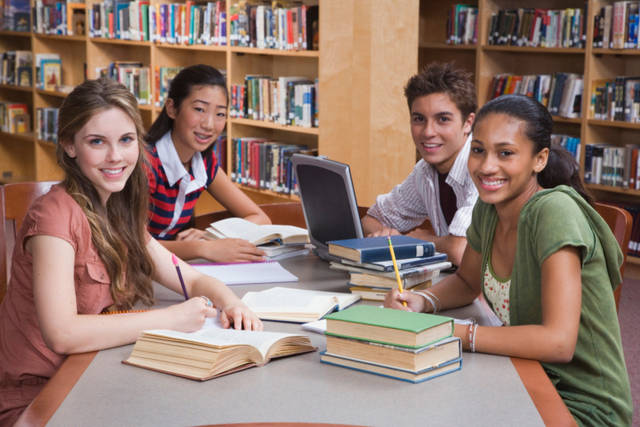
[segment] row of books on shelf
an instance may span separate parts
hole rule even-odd
[[[259,2],[242,0],[230,3],[229,13],[229,40],[231,46],[252,47],[266,49],[295,50],[317,50],[319,42],[318,14],[319,10],[317,5],[295,4],[291,2],[274,1],[269,4]]]
[[[31,51],[21,50],[17,50],[13,51],[2,52],[0,66],[0,83],[8,85],[12,85],[28,87],[32,87],[32,55]]]
[[[38,140],[57,143],[57,138],[58,116],[59,108],[45,107],[43,108],[37,108],[35,116],[35,127],[34,125]]]
[[[9,31],[13,31],[28,32],[30,29],[30,21],[31,9],[29,0],[0,0],[0,30]]]
[[[319,123],[318,112],[318,79],[313,80],[303,77],[282,76],[277,78],[260,75],[246,75],[245,83],[241,85],[235,84],[231,86],[230,118],[246,118],[256,120],[268,121],[284,125],[289,125],[305,127],[318,127]]]
[[[605,143],[585,144],[584,182],[588,183],[605,185],[640,190],[640,168],[638,164],[639,158],[638,153],[640,145],[630,144],[623,146],[618,146]]]
[[[583,92],[583,76],[575,73],[558,72],[553,74],[527,75],[497,74],[493,79],[491,90],[492,99],[504,94],[520,94],[532,97],[548,108],[550,114],[570,118],[581,118],[581,104]]]
[[[628,76],[618,76],[613,79],[603,80],[597,80],[592,83],[592,93],[590,101],[590,116],[596,119],[622,121],[634,123],[640,122],[640,77]]]
[[[424,381],[460,370],[462,366],[462,352],[461,339],[453,336],[453,319],[445,316],[396,310],[367,305],[357,305],[326,316],[326,351],[321,352],[321,362],[415,383]]]
[[[86,6],[84,2],[36,0],[32,9],[33,31],[40,34],[69,35],[85,35],[85,10]]]
[[[498,45],[540,47],[584,48],[586,41],[586,19],[585,10],[578,8],[554,9],[526,8],[504,9],[492,14],[490,19],[488,45]]]
[[[462,4],[454,4],[449,9],[447,17],[447,31],[446,40],[447,44],[460,45],[477,43],[477,31],[478,11],[478,7]]]
[[[16,102],[8,102],[0,101],[0,130],[3,132],[19,134],[30,132],[30,117],[27,104]]]
[[[639,7],[640,2],[634,1],[617,1],[612,4],[608,4],[601,7],[594,16],[594,24],[593,47],[600,48],[627,49],[633,49],[640,48],[638,36],[638,29],[640,21]]]
[[[231,139],[231,172],[230,176],[232,181],[254,188],[270,190],[275,192],[288,194],[297,191],[297,183],[293,171],[291,157],[294,153],[317,154],[317,151],[303,146],[270,141],[262,138],[245,137]]]
[[[140,105],[151,105],[151,83],[150,68],[144,66],[142,62],[128,61],[118,61],[110,63],[107,67],[97,67],[96,74],[101,77],[108,77],[122,84],[133,93]]]
[[[562,134],[551,134],[551,143],[554,144],[559,145],[569,152],[575,159],[579,164],[580,154],[580,138],[574,136]]]
[[[188,45],[226,45],[226,14],[224,1],[197,3],[190,1],[183,3],[168,3],[152,4],[147,0],[124,1],[118,0],[106,0],[100,3],[93,4],[89,10],[89,36],[94,37],[128,40]]]

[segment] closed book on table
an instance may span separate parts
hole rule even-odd
[[[401,273],[405,270],[411,269],[417,267],[424,267],[431,270],[440,270],[449,268],[453,265],[447,261],[447,255],[444,253],[436,252],[431,256],[421,257],[417,258],[397,259],[397,266]],[[344,264],[371,270],[375,270],[385,272],[392,272],[395,276],[394,268],[392,260],[373,262],[365,262],[361,263],[346,259],[340,260]]]
[[[328,241],[328,251],[332,255],[358,262],[368,262],[387,261],[391,260],[391,254],[389,246],[388,237],[384,236],[378,237],[369,237]],[[435,245],[431,242],[426,241],[403,235],[393,235],[391,239],[396,259],[416,258],[433,256],[435,250]]]
[[[359,305],[326,316],[327,322],[327,328],[326,335],[337,336],[412,348],[416,348],[425,346],[452,335],[453,331],[453,319],[449,317],[425,313],[418,313],[371,306]]]
[[[414,383],[418,383],[460,370],[462,366],[462,358],[456,359],[439,366],[431,367],[419,372],[414,372],[390,367],[362,360],[357,360],[323,352],[321,353],[321,361],[324,363],[350,368],[356,370],[375,374],[391,378],[398,379]]]
[[[351,284],[349,288],[351,293],[360,295],[362,299],[369,300],[380,301],[384,301],[385,298],[390,289],[381,287],[359,286],[355,286]],[[411,288],[411,290],[422,290],[430,288],[432,284],[432,280],[428,280],[424,282],[416,285]]]
[[[417,372],[458,359],[462,356],[461,341],[459,337],[449,337],[436,342],[430,345],[414,349],[409,348],[353,339],[331,336],[326,336],[326,352],[335,355],[379,364],[385,366]]]

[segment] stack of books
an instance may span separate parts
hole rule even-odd
[[[424,381],[459,370],[462,366],[461,339],[453,336],[453,318],[425,313],[417,313],[363,305],[359,305],[326,316],[327,322],[327,340],[326,351],[321,353],[321,361],[326,363],[416,383]]]
[[[339,261],[330,262],[330,268],[350,272],[349,284],[351,292],[358,294],[364,299],[382,301],[389,290],[398,286],[387,237],[372,237],[374,238],[348,239],[328,242],[329,253],[337,257]],[[404,289],[419,290],[429,288],[441,270],[450,268],[452,264],[448,262],[446,254],[437,252],[433,243],[406,236],[390,236],[397,261],[398,270]]]

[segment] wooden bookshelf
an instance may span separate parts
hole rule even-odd
[[[629,123],[621,121],[595,120],[589,116],[592,82],[624,75],[640,75],[640,50],[634,49],[593,48],[594,17],[604,5],[613,4],[613,1],[597,0],[540,0],[534,5],[524,0],[479,0],[464,2],[449,0],[438,2],[420,0],[419,61],[421,67],[433,60],[452,61],[474,73],[479,107],[490,99],[490,90],[493,77],[498,73],[524,74],[551,74],[558,71],[584,74],[584,90],[582,98],[581,116],[578,120],[554,116],[554,132],[580,137],[582,147],[579,162],[582,174],[584,174],[584,144],[605,142],[618,146],[636,142],[640,134],[640,123]],[[532,7],[549,9],[582,8],[587,7],[587,21],[586,43],[584,48],[553,48],[500,46],[488,45],[488,34],[491,14],[503,9]],[[478,6],[478,43],[472,48],[446,45],[447,14],[451,6],[460,3]],[[603,185],[587,184],[597,200],[634,203],[640,203],[640,191]],[[640,264],[640,258],[628,257],[632,263]]]
[[[203,63],[226,70],[228,85],[242,83],[246,74],[267,74],[273,76],[301,76],[319,80],[320,127],[306,128],[245,119],[229,119],[227,126],[227,139],[254,136],[317,149],[319,154],[351,165],[358,201],[362,205],[372,205],[376,195],[388,191],[407,176],[415,162],[415,150],[409,132],[407,107],[403,95],[403,84],[417,69],[419,1],[412,0],[364,2],[355,0],[304,0],[307,5],[319,5],[320,47],[318,51],[288,51],[230,46],[222,46],[184,45],[98,38],[81,35],[68,36],[6,31],[0,32],[0,51],[15,50],[31,50],[33,54],[51,52],[61,54],[63,68],[62,78],[64,86],[75,86],[86,78],[97,78],[96,69],[115,61],[140,61],[154,73],[156,66],[186,66]],[[62,175],[56,164],[54,144],[38,141],[35,135],[24,137],[0,134],[0,178],[3,174],[13,177],[5,180],[45,180],[60,179]],[[36,108],[59,107],[67,93],[0,85],[0,99],[24,102],[29,105],[33,128]],[[262,203],[296,199],[288,195],[242,187],[252,199]],[[140,105],[144,125],[148,127],[162,110],[154,105]],[[202,204],[211,210],[217,206],[204,196]],[[152,76],[151,97],[156,99],[155,76]],[[231,164],[231,150],[227,146],[227,165]],[[88,9],[99,0],[88,0]],[[160,4],[161,0],[151,0],[151,4]],[[227,10],[233,0],[227,0]]]

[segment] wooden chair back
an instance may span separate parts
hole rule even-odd
[[[271,220],[273,224],[290,225],[306,228],[306,225],[301,203],[297,202],[285,202],[281,203],[260,204],[259,206]],[[205,229],[210,223],[233,216],[230,212],[224,210],[202,215],[195,218],[195,228]],[[368,208],[364,207],[358,207],[359,213],[361,218],[365,215]]]
[[[0,187],[0,241],[4,242],[0,247],[0,301],[4,298],[10,278],[11,259],[16,238],[17,233],[21,226],[27,211],[32,202],[38,197],[48,192],[57,181],[45,181],[43,182],[23,182],[6,184]]]
[[[624,271],[624,266],[626,262],[629,242],[632,228],[632,216],[628,211],[620,207],[609,204],[599,202],[595,202],[594,207],[600,215],[610,227],[623,253],[623,263],[620,269],[621,276]],[[619,309],[619,303],[622,286],[621,282],[614,292],[614,296],[617,310]]]

